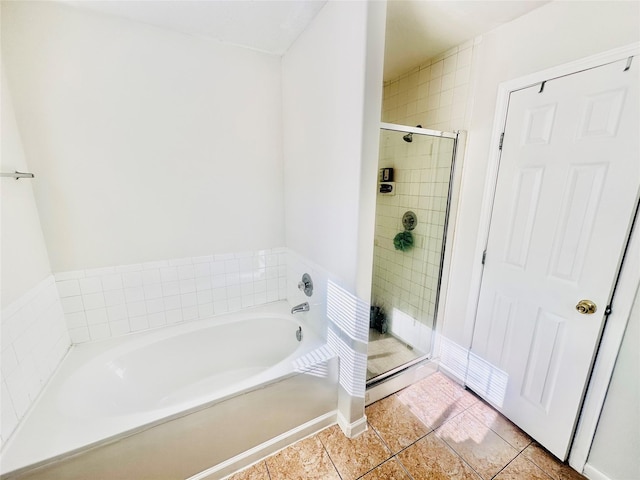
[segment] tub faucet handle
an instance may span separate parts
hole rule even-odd
[[[306,296],[311,296],[313,292],[313,283],[311,278],[309,274],[308,273],[304,273],[302,277],[302,279],[298,284],[298,289],[304,292]]]

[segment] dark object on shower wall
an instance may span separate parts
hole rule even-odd
[[[417,224],[417,217],[415,213],[411,211],[407,211],[403,216],[402,218],[402,222],[403,226],[406,231],[410,231],[414,230]]]
[[[403,252],[411,249],[415,243],[411,231],[417,226],[417,217],[415,213],[411,211],[406,211],[402,218],[402,223],[405,231],[399,233],[394,237],[393,241],[395,249]]]
[[[380,182],[393,182],[394,180],[394,169],[392,168],[383,168],[381,169],[380,170]]]
[[[383,194],[390,195],[394,194],[394,187],[395,183],[393,182],[390,182],[386,183],[381,183],[379,186],[379,193]]]
[[[394,246],[396,250],[404,251],[408,251],[413,247],[414,241],[412,233],[409,231],[404,231],[399,233],[395,236],[393,240]]]
[[[388,325],[387,321],[386,316],[382,307],[372,305],[370,308],[370,327],[375,329],[381,333],[387,333],[388,329]]]

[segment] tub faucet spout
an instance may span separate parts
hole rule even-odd
[[[291,313],[294,314],[300,312],[305,312],[309,311],[310,307],[308,302],[305,302],[295,306],[291,309]]]

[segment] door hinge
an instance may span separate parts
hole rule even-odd
[[[502,132],[500,136],[499,145],[499,150],[502,150],[503,146],[504,138],[504,132]]]
[[[482,257],[482,265],[484,265],[486,260],[486,252],[487,254],[486,248],[483,252]]]

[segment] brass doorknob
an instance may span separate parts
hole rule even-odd
[[[597,308],[596,304],[594,302],[584,299],[586,300],[580,300],[576,306],[576,309],[579,313],[584,314],[592,314],[596,312]]]

